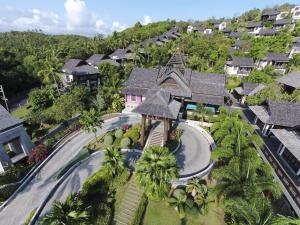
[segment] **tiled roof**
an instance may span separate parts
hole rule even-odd
[[[294,72],[290,73],[284,76],[277,79],[276,81],[283,84],[293,87],[297,89],[300,88],[300,72]]]
[[[17,125],[22,124],[22,121],[11,116],[9,112],[0,104],[0,132],[8,129]]]
[[[235,88],[235,89],[239,95],[250,96],[252,96],[264,89],[266,86],[262,84],[256,83],[250,83],[244,82],[241,87],[239,87]]]
[[[94,66],[98,66],[102,60],[106,58],[106,55],[104,54],[95,54],[93,55],[86,60],[87,62]]]
[[[288,54],[284,53],[268,53],[265,59],[267,61],[283,62],[289,62],[289,58]]]
[[[241,67],[253,67],[255,66],[253,58],[247,57],[232,57],[232,60],[227,63],[229,65]]]

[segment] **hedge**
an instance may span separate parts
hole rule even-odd
[[[126,137],[125,137],[121,140],[120,145],[120,146],[122,149],[126,149],[129,148],[129,147],[131,143],[131,142],[130,138]]]
[[[7,200],[17,189],[19,187],[19,183],[15,183],[11,184],[3,185],[0,190],[0,202],[3,202]]]
[[[143,194],[140,201],[137,211],[135,213],[134,218],[132,224],[133,225],[140,225],[142,221],[145,210],[148,202],[147,203],[147,198],[145,194]]]
[[[107,146],[109,146],[113,144],[114,140],[113,136],[111,135],[106,135],[104,138],[104,144]]]
[[[117,129],[115,132],[115,137],[117,138],[121,138],[122,137],[124,133],[122,129]]]

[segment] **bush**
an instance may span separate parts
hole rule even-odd
[[[18,184],[10,184],[8,185],[7,185],[1,188],[0,191],[0,202],[6,201],[16,190],[19,186]]]
[[[122,137],[124,133],[122,129],[117,129],[115,132],[115,137],[117,138],[121,138]]]
[[[123,148],[124,149],[129,148],[129,147],[131,143],[131,142],[130,138],[126,137],[124,137],[121,141],[120,145],[122,149]]]
[[[114,140],[113,136],[111,135],[106,135],[104,139],[104,144],[107,146],[109,146],[113,144]]]
[[[47,146],[43,144],[38,144],[40,145],[35,146],[32,150],[29,155],[28,162],[30,164],[34,164],[42,161],[47,158],[47,157],[49,153]]]
[[[136,125],[134,126],[129,129],[128,130],[125,134],[124,136],[129,138],[134,142],[138,142],[140,137],[140,126],[138,125]]]
[[[136,212],[135,213],[133,221],[133,223],[131,224],[136,225],[140,225],[147,205],[147,199],[144,193],[141,198],[140,203]]]

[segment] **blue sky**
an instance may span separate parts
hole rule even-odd
[[[232,1],[226,0],[208,0],[204,1],[198,0],[47,0],[0,0],[0,31],[18,30],[41,29],[45,32],[50,33],[73,33],[87,35],[93,35],[97,33],[109,34],[115,30],[119,31],[134,24],[139,21],[145,24],[169,18],[179,20],[197,20],[206,19],[212,17],[229,17],[241,14],[245,11],[255,7],[262,8],[279,4],[287,3],[297,4],[297,1],[263,0],[236,0]]]

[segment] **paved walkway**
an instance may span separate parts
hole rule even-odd
[[[104,159],[104,152],[100,151],[102,152],[98,152],[95,156],[93,156],[85,161],[80,165],[73,170],[71,174],[67,177],[55,192],[54,194],[48,201],[40,215],[39,220],[48,213],[51,209],[53,202],[56,201],[64,202],[69,194],[74,193],[76,193],[80,191],[83,184],[86,179],[97,171],[98,171],[101,166]]]
[[[178,128],[184,130],[181,138],[182,144],[181,148],[175,154],[176,159],[178,164],[180,168],[180,177],[188,176],[192,175],[206,168],[210,164],[211,158],[211,154],[210,145],[208,141],[203,134],[199,132],[196,128],[190,126],[184,123],[179,123]]]
[[[94,134],[80,133],[72,139],[65,145],[62,148],[58,153],[54,155],[52,159],[47,163],[44,166],[28,184],[4,209],[0,212],[0,224],[7,225],[14,225],[23,224],[32,210],[38,207],[42,202],[47,195],[57,182],[58,181],[51,178],[53,174],[82,149],[88,142],[94,138]],[[97,135],[101,135],[105,134],[108,130],[112,129],[116,129],[124,124],[132,124],[140,122],[140,118],[133,115],[134,116],[128,116],[121,119],[115,118],[105,122],[102,127],[103,128],[98,130]]]

